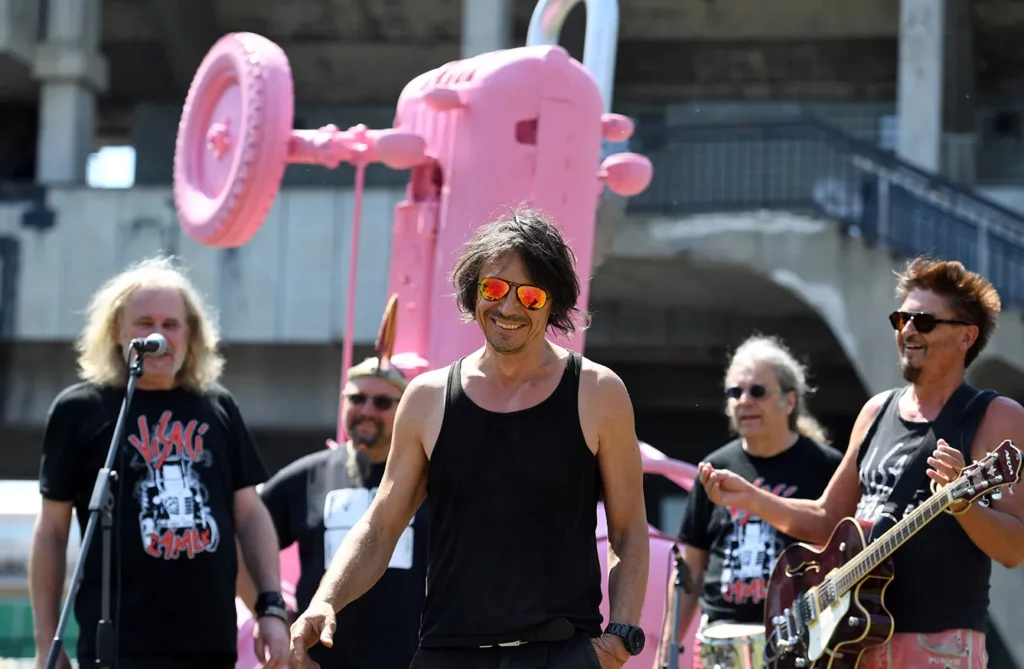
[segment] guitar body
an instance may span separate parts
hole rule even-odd
[[[883,603],[884,591],[893,578],[892,558],[887,558],[829,608],[817,614],[796,638],[796,643],[787,651],[767,660],[766,665],[778,669],[856,669],[864,651],[887,641],[892,635],[893,619]],[[824,581],[825,577],[863,551],[867,543],[865,534],[859,522],[848,517],[839,523],[828,542],[820,551],[805,544],[793,544],[782,553],[775,564],[767,589],[765,613],[765,638],[769,648],[778,633],[783,639],[788,635],[773,620],[793,606],[799,597]],[[798,664],[798,658],[806,658],[806,663]]]

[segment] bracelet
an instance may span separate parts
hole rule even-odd
[[[257,618],[270,617],[278,618],[287,623],[287,617],[286,604],[282,595],[278,592],[265,592],[258,595],[254,607]]]

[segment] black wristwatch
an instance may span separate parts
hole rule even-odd
[[[627,651],[630,655],[635,657],[641,653],[645,646],[645,635],[643,630],[638,626],[621,623],[610,623],[605,630],[605,633],[611,634],[621,638]]]
[[[254,607],[257,618],[270,617],[276,617],[287,623],[287,614],[285,601],[280,592],[264,592],[257,596]]]

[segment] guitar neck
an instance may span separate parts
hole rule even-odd
[[[836,599],[852,588],[891,555],[894,551],[935,518],[955,501],[951,490],[952,486],[948,487],[939,491],[897,523],[852,560],[842,567],[829,579],[833,581]]]

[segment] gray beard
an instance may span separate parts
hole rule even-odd
[[[350,442],[345,447],[347,452],[346,465],[346,473],[352,479],[361,481],[365,481],[369,473],[371,463],[369,453]]]

